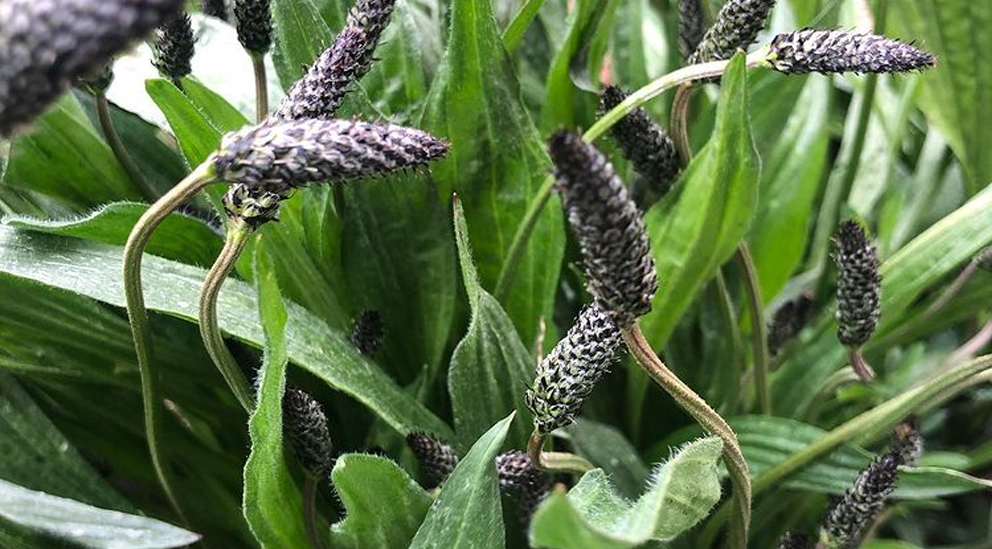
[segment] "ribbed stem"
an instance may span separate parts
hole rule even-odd
[[[545,437],[536,428],[529,439],[527,451],[532,464],[541,470],[552,473],[564,473],[582,475],[596,467],[582,457],[569,453],[555,452],[543,452]]]
[[[702,398],[672,372],[653,351],[640,329],[637,322],[622,331],[624,339],[633,356],[646,372],[687,412],[706,430],[720,437],[724,442],[723,451],[725,464],[728,470],[733,488],[737,519],[731,532],[731,546],[737,548],[746,548],[751,512],[751,487],[748,465],[742,453],[735,433],[722,417]]]
[[[236,219],[230,223],[224,246],[204,280],[199,302],[199,319],[200,333],[209,355],[243,408],[249,412],[255,406],[251,387],[237,362],[227,347],[218,321],[217,310],[217,299],[224,282],[250,238],[252,231],[246,224]]]
[[[304,483],[304,497],[303,506],[305,525],[307,536],[312,549],[324,549],[324,545],[320,534],[319,521],[317,510],[317,499],[319,483],[319,478],[311,474],[307,474]]]
[[[268,100],[267,73],[264,59],[264,55],[256,54],[251,55],[252,60],[255,86],[256,112],[256,119],[259,124],[267,117],[269,109]]]
[[[160,418],[158,413],[160,404],[158,376],[152,362],[152,345],[150,324],[145,306],[141,278],[141,264],[144,251],[154,231],[167,217],[174,210],[214,180],[212,164],[205,162],[149,208],[136,223],[129,236],[124,249],[123,262],[123,283],[128,317],[134,343],[141,382],[144,421],[148,446],[154,472],[173,509],[182,517],[182,512],[171,486],[171,476],[167,469],[159,443],[159,432]]]
[[[760,410],[764,414],[769,416],[772,412],[771,393],[769,387],[769,366],[767,342],[767,328],[763,313],[763,298],[757,272],[749,248],[745,241],[738,248],[738,254],[745,272],[745,288],[747,293],[752,327],[752,351],[754,355],[754,374],[755,388]]]
[[[112,152],[130,180],[150,204],[159,198],[158,193],[147,182],[125,147],[117,132],[110,113],[109,101],[104,93],[97,93],[95,97],[96,108],[102,132]]]

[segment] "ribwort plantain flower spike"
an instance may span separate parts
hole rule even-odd
[[[877,35],[837,30],[804,29],[799,31],[777,35],[771,42],[767,61],[776,70],[787,74],[824,73],[895,73],[922,70],[935,66],[936,60],[933,55],[909,44]]]
[[[526,452],[518,451],[510,451],[497,456],[496,461],[497,475],[501,490],[504,494],[517,496],[521,522],[526,532],[534,512],[550,491],[551,483],[547,475],[534,466]]]
[[[901,462],[897,453],[889,452],[875,459],[856,479],[853,486],[847,490],[843,498],[832,507],[823,521],[820,534],[821,544],[828,548],[842,548],[855,546],[859,541],[863,531],[884,506],[886,499],[896,487],[898,467]]]
[[[406,436],[407,443],[417,458],[423,476],[426,482],[425,488],[431,489],[441,486],[454,469],[458,462],[458,457],[453,447],[434,436],[421,432],[414,432]]]
[[[658,287],[655,266],[641,213],[628,195],[625,187],[605,155],[573,133],[559,130],[551,137],[549,152],[556,169],[556,187],[562,196],[563,206],[581,247],[589,290],[603,309],[609,313],[619,328],[625,328],[651,310],[651,301]]]
[[[893,438],[892,449],[899,457],[901,466],[914,467],[918,466],[925,446],[925,441],[922,434],[919,429],[919,425],[916,417],[911,417],[897,425]]]
[[[235,0],[234,10],[238,39],[246,51],[255,56],[262,56],[270,50],[272,43],[272,32],[273,32],[270,0]]]
[[[842,222],[834,238],[835,250],[833,258],[838,270],[837,304],[838,340],[851,350],[852,365],[863,380],[869,380],[874,377],[874,373],[861,356],[860,348],[872,335],[877,327],[880,316],[880,289],[881,279],[878,272],[879,264],[876,247],[869,239],[859,222],[852,220]]]
[[[597,305],[593,304],[584,308],[566,335],[538,365],[533,385],[525,394],[526,405],[533,414],[536,428],[542,434],[547,434],[559,428],[570,425],[597,383],[609,370],[621,341],[620,333],[610,316]]]
[[[333,448],[326,417],[320,404],[305,391],[294,388],[287,388],[283,401],[284,430],[301,464],[309,474],[317,478],[323,478],[333,467]]]
[[[652,198],[651,202],[665,195],[671,188],[679,173],[681,165],[678,151],[674,142],[660,125],[654,122],[643,108],[637,108],[614,125],[611,129],[611,135],[635,170],[641,177],[646,188],[643,194]],[[629,94],[617,86],[607,86],[600,97],[600,115],[610,111],[625,100]]]
[[[701,4],[701,0],[679,0],[678,4],[679,26],[679,46],[681,55],[683,60],[688,60],[696,49],[701,41],[705,31],[705,26],[704,17]]]
[[[226,21],[227,21],[228,17],[227,5],[226,0],[201,0],[201,9],[204,14],[210,16]]]
[[[813,549],[813,544],[811,538],[806,534],[791,532],[786,532],[780,539],[778,545],[778,549]]]
[[[292,122],[261,124],[227,134],[212,160],[218,179],[242,184],[252,191],[261,190],[282,195],[313,182],[338,182],[351,179],[381,175],[422,166],[445,155],[449,149],[447,143],[419,130],[388,124],[372,124],[359,121],[333,120],[305,120]]]
[[[0,137],[10,137],[15,130],[28,123],[43,111],[81,77],[89,76],[110,61],[112,57],[178,13],[183,0],[8,0],[0,3],[0,77]]]
[[[195,39],[190,16],[186,13],[181,13],[164,24],[159,28],[153,47],[154,58],[153,64],[162,76],[169,79],[179,87],[182,79],[190,74],[192,70],[191,64],[195,49]]]
[[[756,38],[759,32],[764,28],[767,18],[775,4],[775,0],[727,0],[718,14],[713,24],[704,35],[695,51],[690,58],[690,64],[695,64],[713,61],[730,59],[737,50],[747,48]]]
[[[381,346],[384,335],[384,327],[382,318],[378,311],[372,310],[366,310],[359,315],[355,320],[353,325],[350,339],[353,345],[365,356],[371,356],[375,354]]]

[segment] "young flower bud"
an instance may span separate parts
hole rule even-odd
[[[247,52],[252,55],[259,56],[266,54],[270,50],[272,43],[272,20],[270,8],[270,0],[235,0],[234,12],[236,21],[236,28],[239,41]]]
[[[406,437],[407,443],[417,458],[422,474],[426,481],[425,488],[431,489],[441,486],[454,469],[458,462],[458,457],[454,449],[434,436],[419,432],[413,432]]]
[[[195,39],[190,16],[186,13],[181,13],[164,24],[160,27],[153,45],[153,64],[162,76],[169,79],[178,86],[183,78],[191,73],[191,63],[194,53]]]
[[[333,467],[332,443],[325,414],[320,404],[310,395],[304,391],[293,388],[287,388],[283,400],[283,412],[284,432],[292,445],[301,464],[309,474],[322,479]]]
[[[813,549],[813,543],[809,536],[805,534],[792,532],[787,532],[779,539],[778,549]]]
[[[776,310],[769,325],[767,339],[767,344],[770,352],[774,355],[788,342],[798,335],[810,320],[813,312],[813,300],[808,294],[802,294],[797,297],[784,303]]]
[[[226,21],[228,20],[227,4],[225,0],[201,0],[201,9],[204,15],[211,16]]]
[[[683,60],[688,60],[696,49],[701,41],[704,34],[704,18],[701,5],[699,0],[679,0],[678,4],[679,24],[679,46],[681,55]]]
[[[610,313],[619,328],[624,328],[651,310],[651,301],[658,287],[655,266],[641,213],[628,196],[626,189],[605,155],[573,133],[560,130],[551,137],[549,151],[556,168],[557,188],[562,196],[563,206],[581,247],[589,292],[594,296],[604,310]]]
[[[898,455],[901,465],[909,467],[915,467],[919,465],[919,461],[924,450],[925,441],[919,429],[918,420],[914,417],[910,417],[898,425],[895,430],[891,451]]]
[[[768,16],[775,4],[775,0],[727,0],[718,14],[715,21],[705,34],[690,59],[690,64],[694,64],[729,59],[738,49],[746,49],[755,39],[764,26]]]
[[[424,132],[400,126],[341,120],[306,120],[293,122],[262,124],[227,134],[212,160],[218,179],[240,183],[251,189],[263,189],[283,196],[290,190],[316,181],[333,182],[378,175],[421,166],[448,153],[448,144]]]
[[[772,41],[767,59],[775,70],[788,74],[853,72],[858,73],[892,73],[922,70],[933,66],[936,61],[933,55],[908,44],[881,36],[838,30],[822,30],[806,29],[776,36]]]
[[[104,95],[114,81],[113,61],[111,61],[95,71],[90,75],[80,78],[79,85],[87,90],[94,95]]]
[[[679,154],[674,142],[660,125],[654,122],[643,108],[637,108],[614,125],[611,129],[611,134],[625,156],[639,175],[645,187],[644,195],[650,197],[652,202],[665,195],[670,189],[680,170],[680,161]],[[609,86],[604,89],[600,99],[600,110],[602,115],[614,108],[627,98],[628,94],[619,87]],[[644,206],[649,204],[638,204]]]
[[[837,548],[853,546],[858,542],[863,531],[883,507],[886,499],[895,488],[899,461],[898,454],[890,452],[875,459],[856,479],[853,486],[847,490],[844,496],[827,514],[821,527],[821,541],[826,547]]]
[[[863,380],[869,380],[874,377],[874,373],[861,357],[860,348],[869,339],[876,329],[880,316],[880,285],[881,279],[878,273],[879,263],[876,247],[868,238],[863,227],[853,219],[842,222],[834,238],[836,250],[833,257],[838,270],[837,305],[838,340],[852,350],[851,357],[852,365]]]
[[[533,465],[529,457],[525,452],[517,451],[510,451],[497,456],[496,461],[497,473],[501,491],[508,495],[516,495],[518,499],[521,521],[526,532],[533,513],[550,491],[551,483],[547,476]]]
[[[372,310],[368,310],[361,313],[354,322],[351,334],[351,342],[363,355],[370,356],[374,355],[381,345],[384,334],[384,328],[382,318],[378,311]]]
[[[227,216],[231,219],[240,219],[252,230],[256,230],[260,226],[270,221],[278,219],[278,213],[281,203],[289,197],[289,189],[284,193],[275,193],[264,188],[251,188],[241,183],[233,184],[221,199]]]
[[[7,0],[0,3],[0,120],[0,137],[9,137],[19,127],[29,122],[44,110],[65,90],[82,77],[91,75],[133,42],[178,13],[182,0]]]
[[[525,403],[533,415],[535,425],[542,434],[547,434],[559,428],[570,425],[599,380],[608,372],[621,341],[620,333],[611,318],[595,303],[584,308],[566,335],[538,365],[533,386],[525,393]]]

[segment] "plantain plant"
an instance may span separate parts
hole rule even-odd
[[[521,0],[233,0],[0,0],[0,546],[18,548],[506,549],[983,547],[989,530],[992,303],[992,162],[988,161],[992,68],[984,59],[992,9],[966,0]]]

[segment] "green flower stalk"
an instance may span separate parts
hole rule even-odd
[[[925,441],[922,434],[919,429],[918,421],[915,417],[911,417],[898,425],[895,430],[892,446],[892,451],[898,454],[901,465],[909,467],[917,467],[925,447]]]
[[[526,452],[518,451],[510,451],[497,456],[496,461],[497,475],[501,490],[504,494],[516,496],[518,502],[521,522],[525,533],[529,528],[531,519],[538,506],[551,491],[551,482],[547,475],[534,466]]]
[[[812,318],[814,311],[813,307],[814,303],[813,299],[807,294],[802,294],[797,297],[782,304],[775,312],[769,324],[767,342],[770,353],[774,355],[787,343],[796,337]]]
[[[791,532],[786,532],[780,539],[778,543],[778,549],[813,549],[813,544],[811,538],[806,534]]]
[[[365,356],[373,356],[381,346],[384,335],[384,326],[381,316],[378,311],[372,310],[368,310],[361,313],[354,321],[350,338],[353,345]]]
[[[678,4],[679,26],[679,48],[683,60],[688,60],[696,50],[702,40],[705,30],[705,22],[701,4],[701,0],[679,0]]]
[[[225,0],[201,0],[201,9],[203,14],[227,21],[229,16],[227,4]]]
[[[330,471],[334,463],[332,442],[325,413],[319,403],[305,391],[294,388],[287,388],[283,400],[283,412],[284,432],[303,468],[311,475],[317,478],[324,478]]]
[[[876,35],[838,30],[826,30],[807,29],[775,36],[771,43],[767,60],[774,70],[788,74],[823,73],[896,73],[923,70],[934,66],[937,59],[931,54],[906,43]]]
[[[182,88],[181,80],[192,72],[191,62],[195,51],[195,38],[189,13],[181,13],[164,24],[158,30],[156,39],[153,45],[153,64],[162,76],[171,80],[177,87]]]
[[[839,549],[856,546],[860,541],[862,533],[884,506],[886,498],[895,490],[900,459],[897,453],[889,452],[875,459],[856,479],[853,486],[847,490],[844,496],[828,513],[821,526],[820,545],[829,549]]]
[[[421,432],[414,432],[406,436],[407,443],[417,458],[422,475],[425,480],[424,488],[429,489],[440,487],[450,475],[458,463],[458,457],[453,447],[434,436]]]
[[[0,4],[0,97],[0,137],[9,137],[19,128],[29,123],[81,77],[89,76],[109,62],[112,57],[178,13],[182,0],[8,0]]]
[[[837,304],[838,340],[850,349],[852,366],[861,379],[866,381],[874,378],[874,372],[861,355],[861,346],[868,341],[876,329],[880,318],[880,290],[881,278],[878,272],[879,262],[875,245],[870,241],[863,228],[856,220],[843,221],[834,238],[835,250],[833,258],[838,270]]]
[[[610,129],[612,137],[639,176],[638,184],[631,193],[640,207],[645,208],[669,192],[678,175],[681,167],[679,155],[674,142],[660,125],[654,122],[643,108],[637,108],[623,118]],[[600,115],[610,111],[627,98],[628,94],[619,87],[607,86],[600,97]]]
[[[713,61],[730,59],[737,50],[746,48],[755,41],[759,32],[764,28],[767,19],[775,4],[775,0],[728,0],[722,7],[713,24],[704,35],[695,51],[690,58],[689,63],[696,64]]]
[[[538,365],[534,382],[525,395],[526,405],[532,413],[537,431],[544,435],[574,422],[574,418],[601,378],[608,373],[621,343],[620,333],[610,316],[594,303],[583,309],[566,335]]]
[[[555,165],[556,186],[562,197],[563,206],[581,247],[589,292],[596,298],[601,308],[609,313],[618,327],[623,329],[651,310],[651,301],[658,287],[657,275],[641,213],[628,195],[625,187],[605,155],[578,135],[567,131],[558,131],[550,138],[549,153]]]

